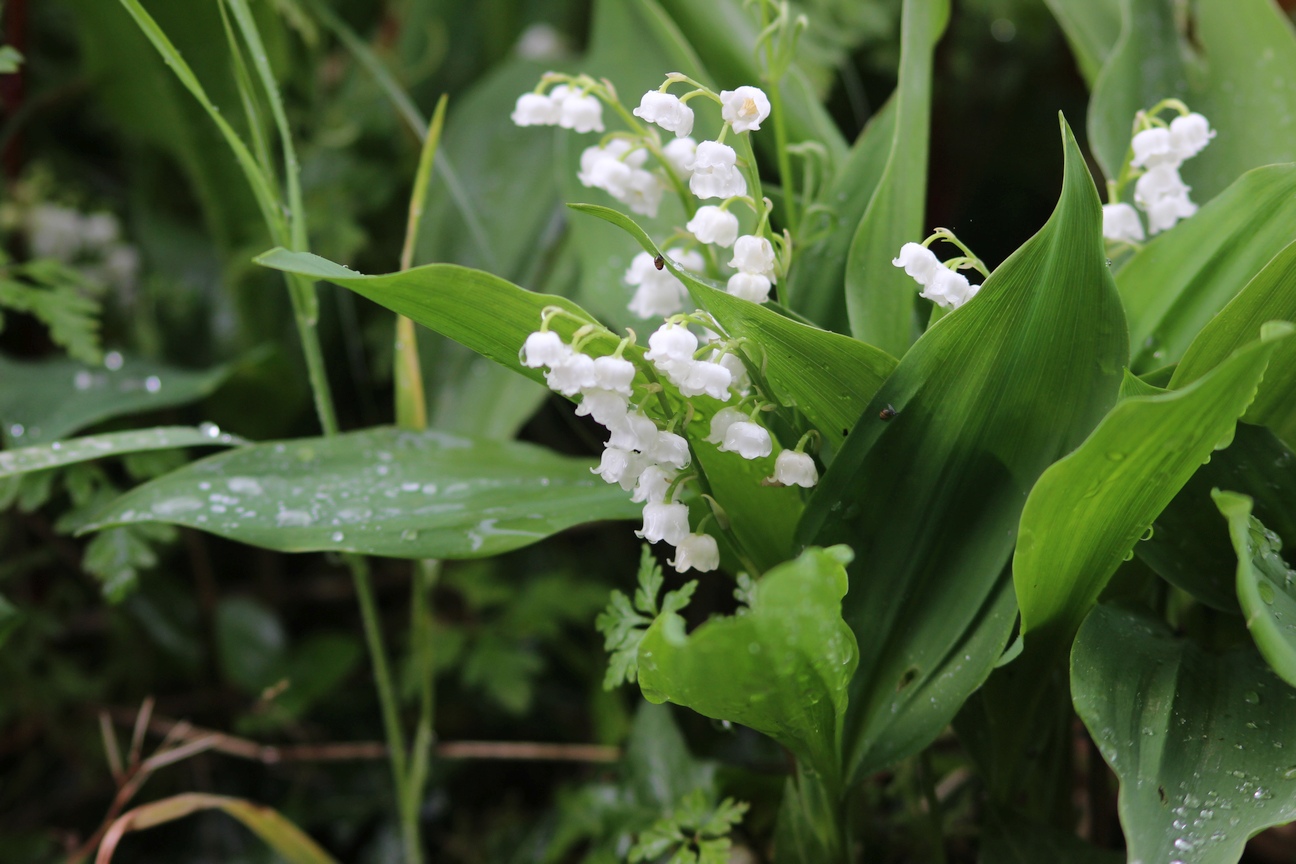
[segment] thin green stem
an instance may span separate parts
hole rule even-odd
[[[779,77],[775,70],[775,47],[771,38],[764,42],[767,75],[765,81],[767,85],[775,136],[776,157],[782,194],[784,224],[795,238],[798,233],[798,216],[795,203],[795,187],[788,148],[787,132],[783,109]],[[760,3],[762,27],[769,27],[768,14],[765,5]]]

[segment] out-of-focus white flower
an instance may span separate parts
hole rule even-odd
[[[683,310],[683,298],[686,293],[684,286],[671,272],[665,269],[658,270],[655,265],[655,259],[647,253],[639,253],[633,258],[624,278],[627,284],[638,287],[629,304],[630,311],[638,317],[646,319],[671,315]],[[694,265],[694,269],[700,269],[701,263],[687,253],[679,257]]]
[[[727,401],[731,396],[729,389],[732,382],[732,375],[729,369],[718,363],[697,361],[692,364],[678,385],[682,396],[689,397],[707,395],[721,401]]]
[[[750,378],[746,367],[741,358],[735,353],[725,353],[716,362],[728,369],[731,375],[731,388],[740,393],[750,387]]]
[[[644,94],[639,105],[632,113],[650,123],[654,123],[667,131],[673,132],[680,138],[690,135],[694,122],[694,112],[677,97],[668,93],[652,90]]]
[[[742,411],[735,408],[723,408],[712,417],[708,435],[704,440],[710,443],[718,445],[723,443],[728,429],[736,423],[746,421],[749,417]]]
[[[727,198],[746,194],[746,183],[736,164],[736,152],[727,145],[713,141],[704,141],[697,145],[693,172],[690,178],[690,189],[694,195],[702,199],[713,198]]]
[[[1134,167],[1150,167],[1167,164],[1178,167],[1182,160],[1172,145],[1169,129],[1161,127],[1153,127],[1134,134],[1131,143],[1133,154],[1130,164]]]
[[[754,235],[744,235],[736,239],[733,248],[733,257],[728,264],[742,273],[765,276],[772,284],[776,282],[775,270],[776,258],[772,243],[766,238]]]
[[[1113,241],[1131,243],[1142,242],[1145,238],[1143,227],[1137,212],[1131,205],[1125,203],[1103,204],[1103,224],[1102,231],[1105,238]]]
[[[747,420],[732,423],[726,430],[723,442],[718,449],[724,452],[737,452],[745,459],[753,459],[767,457],[772,451],[772,441],[768,431],[763,426]]]
[[[561,115],[561,104],[555,101],[548,95],[536,93],[526,93],[518,97],[514,110],[510,116],[512,121],[519,126],[548,126],[557,124]]]
[[[722,102],[722,119],[731,124],[735,132],[758,130],[761,122],[769,116],[771,108],[768,98],[761,89],[753,86],[741,86],[732,91],[722,91],[720,95]]]
[[[739,220],[735,214],[714,205],[707,205],[699,208],[691,220],[687,223],[686,228],[702,243],[718,245],[722,247],[732,246],[737,238],[739,229]]]
[[[943,266],[928,281],[920,296],[932,301],[943,307],[954,309],[959,307],[975,296],[980,287],[979,285],[971,285],[964,275]]]
[[[786,486],[796,485],[807,488],[815,486],[818,481],[818,473],[812,457],[803,452],[784,450],[777,456],[773,475],[767,480]]]
[[[573,396],[585,389],[594,387],[596,383],[593,359],[587,355],[571,351],[551,366],[546,375],[546,382],[551,389],[565,396]]]
[[[523,365],[532,368],[555,365],[571,353],[570,347],[563,342],[557,333],[549,331],[531,333],[525,341],[521,352]]]
[[[654,440],[651,447],[644,454],[654,463],[678,470],[686,468],[691,463],[691,456],[686,439],[676,433],[660,431]]]
[[[561,57],[566,51],[565,41],[561,33],[554,27],[544,22],[537,22],[527,27],[522,33],[515,44],[514,50],[518,56],[524,59],[538,61],[552,60]]]
[[[909,242],[903,245],[897,258],[892,260],[893,265],[904,269],[907,274],[921,285],[925,285],[939,270],[945,269],[939,258],[928,248],[918,243]]]
[[[687,181],[691,178],[696,158],[697,142],[689,136],[672,140],[663,147],[663,154],[682,180]]]
[[[30,208],[26,217],[28,244],[34,258],[52,258],[70,263],[83,248],[82,221],[79,212],[73,209],[49,203],[42,203]]]
[[[1171,145],[1182,160],[1191,158],[1205,148],[1216,135],[1215,130],[1211,129],[1209,122],[1203,115],[1194,112],[1187,115],[1177,117],[1170,122],[1169,133]]]
[[[638,477],[631,499],[633,503],[659,503],[664,502],[671,483],[677,474],[659,465],[652,464],[647,466]]]
[[[631,171],[623,193],[617,198],[629,206],[632,212],[646,215],[650,218],[656,217],[664,191],[664,186],[657,174],[643,169],[636,169]]]
[[[1187,197],[1190,189],[1182,180],[1176,167],[1166,164],[1158,164],[1150,169],[1135,182],[1135,203],[1148,214],[1148,232],[1153,235],[1170,228],[1180,219],[1189,217],[1196,212],[1197,206]]]
[[[1197,206],[1185,193],[1177,196],[1168,196],[1157,199],[1145,208],[1148,215],[1148,228],[1150,233],[1155,234],[1173,227],[1180,219],[1187,218],[1197,213]]]
[[[677,545],[689,534],[688,513],[687,505],[680,503],[661,503],[646,503],[643,513],[643,530],[635,532],[637,536],[654,544],[663,540],[672,545]]]
[[[772,283],[768,277],[758,274],[740,272],[730,276],[725,287],[730,295],[756,303],[764,303],[768,301]]]
[[[103,273],[107,280],[120,288],[128,289],[134,286],[137,280],[140,266],[140,253],[136,247],[126,244],[116,244],[109,247],[104,255],[102,267]]]
[[[599,388],[588,388],[582,392],[582,400],[575,412],[577,416],[590,416],[599,424],[609,428],[622,422],[629,412],[629,408],[627,396],[611,390]]]
[[[589,94],[583,94],[574,90],[563,95],[558,122],[559,127],[571,129],[578,133],[597,132],[602,133],[604,129],[602,118],[602,105],[598,98]]]
[[[676,557],[667,562],[682,574],[693,568],[699,572],[709,572],[718,568],[720,561],[717,543],[713,537],[707,534],[698,534],[690,533],[676,544]]]
[[[106,212],[101,212],[85,216],[81,221],[81,232],[82,240],[85,245],[101,249],[117,242],[120,236],[120,224],[116,216]]]

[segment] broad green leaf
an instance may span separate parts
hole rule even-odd
[[[378,429],[335,436],[255,445],[200,460],[118,497],[85,531],[142,522],[165,522],[192,527],[259,547],[288,552],[338,550],[402,558],[484,558],[531,544],[573,525],[599,520],[637,518],[641,508],[631,503],[627,494],[591,475],[589,461],[560,456],[530,444],[469,439],[436,432],[417,433]]]
[[[1129,318],[1133,371],[1142,373],[1177,362],[1200,332],[1296,235],[1296,165],[1261,168],[1243,175],[1228,189],[1174,229],[1154,238],[1117,273],[1117,283]]]
[[[195,402],[215,391],[231,373],[231,367],[224,366],[204,371],[185,370],[145,360],[125,359],[115,368],[91,366],[65,359],[25,362],[0,357],[0,422],[6,444],[38,444],[58,440],[76,431],[106,420]]]
[[[1172,378],[1171,387],[1179,387],[1200,377],[1248,340],[1266,320],[1296,321],[1296,241],[1277,254],[1202,330],[1190,345]],[[1290,343],[1276,350],[1253,402],[1248,408],[1244,419],[1252,423],[1271,426],[1286,442],[1296,442],[1296,343]]]
[[[872,117],[830,179],[820,191],[818,203],[831,209],[834,221],[830,233],[820,241],[796,250],[795,261],[787,280],[780,288],[784,301],[790,308],[827,329],[845,333],[849,331],[845,292],[847,259],[857,229],[885,171],[893,144],[896,119],[896,100],[893,95]]]
[[[1079,633],[1071,655],[1071,684],[1075,707],[1105,759],[1120,780],[1119,809],[1129,861],[1231,864],[1241,858],[1247,839],[1264,828],[1296,819],[1296,766],[1290,750],[1296,746],[1296,691],[1272,674],[1252,647],[1211,655],[1188,640],[1174,637],[1163,623],[1132,612],[1100,605],[1090,614]]]
[[[640,645],[638,676],[644,695],[650,702],[672,701],[712,718],[740,723],[772,736],[828,778],[839,778],[841,727],[847,704],[846,690],[858,659],[854,636],[840,617],[841,601],[848,584],[842,561],[843,549],[809,549],[796,559],[769,570],[755,586],[746,614],[713,619],[687,635],[683,618],[673,611],[665,611],[650,627]]]
[[[1240,422],[1229,448],[1213,453],[1208,463],[1200,467],[1153,523],[1152,536],[1135,546],[1136,554],[1163,578],[1214,608],[1237,613],[1239,609],[1236,585],[1236,556],[1228,529],[1211,497],[1212,489],[1229,489],[1246,495],[1254,501],[1254,515],[1279,534],[1296,542],[1296,456],[1267,429]]]
[[[1063,124],[1065,163],[1062,195],[1047,225],[995,271],[974,300],[938,321],[915,343],[876,395],[815,490],[797,532],[800,543],[846,543],[856,550],[844,614],[860,641],[861,671],[852,683],[847,735],[850,771],[855,777],[917,751],[936,737],[999,660],[1015,617],[1007,568],[1025,495],[1047,466],[1079,444],[1115,400],[1128,350],[1122,312],[1104,256],[1098,196],[1070,129]],[[888,404],[897,412],[888,422],[878,416]]]
[[[211,425],[197,427],[160,427],[72,439],[43,445],[0,451],[0,478],[123,454],[195,446],[235,446],[245,442]]]
[[[775,396],[785,406],[798,408],[822,434],[829,447],[836,450],[897,361],[885,352],[854,339],[800,323],[758,304],[736,298],[677,266],[669,256],[662,256],[666,267],[684,283],[697,306],[712,315],[733,337],[747,337],[762,355],[756,360]],[[659,248],[635,222],[617,210],[590,205],[572,205],[574,209],[617,225],[634,236],[649,255],[660,256]]]
[[[1084,78],[1092,86],[1107,58],[1121,35],[1122,13],[1121,0],[1044,0],[1061,26]]]
[[[1237,556],[1236,582],[1237,596],[1256,647],[1272,669],[1286,682],[1296,688],[1296,575],[1280,554],[1283,547],[1282,540],[1251,514],[1252,502],[1247,496],[1216,490],[1212,496],[1220,511],[1228,521],[1229,531]]]
[[[136,807],[114,821],[109,828],[101,844],[96,861],[107,864],[126,833],[155,827],[201,811],[220,810],[242,823],[288,864],[336,864],[335,860],[298,827],[272,808],[243,799],[200,793],[185,793]]]
[[[1164,508],[1221,441],[1231,439],[1236,421],[1248,404],[1276,346],[1294,330],[1289,324],[1267,325],[1261,338],[1240,350],[1209,375],[1185,389],[1158,396],[1128,398],[1118,403],[1077,450],[1048,469],[1034,486],[1022,512],[1013,570],[1026,647],[1053,657],[1064,651],[1113,573]]]
[[[1183,175],[1198,203],[1210,200],[1247,171],[1267,164],[1296,162],[1296,92],[1284,84],[1296,78],[1296,28],[1272,0],[1199,0],[1187,12],[1173,0],[1122,0],[1122,35],[1095,83],[1089,109],[1088,126],[1093,153],[1108,178],[1116,177],[1127,153],[1135,113],[1169,97],[1177,97],[1208,118],[1218,134],[1209,146],[1183,166]]]
[[[896,117],[886,166],[852,239],[845,272],[845,291],[851,334],[898,357],[907,350],[917,331],[915,319],[916,282],[891,263],[905,242],[919,242],[925,235],[926,182],[928,167],[933,51],[949,17],[949,0],[904,0],[899,77],[895,99]]]

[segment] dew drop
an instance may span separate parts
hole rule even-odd
[[[162,386],[159,376],[148,376],[145,380],[144,384],[145,390],[149,393],[158,393]]]
[[[413,541],[418,539],[419,535],[419,531],[416,529],[406,529],[401,532],[400,537],[402,541]]]
[[[25,433],[25,427],[21,424],[12,424],[9,430],[10,436],[14,438],[21,438]]]
[[[341,543],[344,539],[344,532],[338,531],[332,534],[330,538],[332,542],[337,543]]]
[[[1256,705],[1260,703],[1260,696],[1255,690],[1249,690],[1244,695],[1244,701],[1249,704]]]
[[[1283,779],[1290,780],[1296,780],[1296,766],[1291,766],[1284,770],[1282,774]]]
[[[215,439],[220,436],[221,430],[217,424],[210,422],[202,422],[198,428],[200,434],[209,439]]]
[[[1126,457],[1125,453],[1118,451],[1111,451],[1106,454],[1106,456],[1110,461],[1117,462],[1123,461]]]
[[[1263,581],[1258,583],[1257,589],[1260,597],[1266,604],[1272,604],[1275,599],[1275,593],[1271,584]]]
[[[110,371],[117,371],[121,369],[124,364],[124,359],[121,353],[117,351],[110,351],[105,354],[103,362],[104,367]]]
[[[81,370],[75,374],[73,383],[76,390],[81,391],[87,390],[92,387],[94,382],[93,376],[89,371]]]

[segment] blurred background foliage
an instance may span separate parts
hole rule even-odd
[[[84,429],[128,429],[141,422],[205,422],[256,441],[316,432],[290,309],[278,276],[249,262],[271,244],[250,193],[218,134],[115,1],[7,0],[2,41],[25,55],[20,73],[0,76],[2,169],[0,282],[10,286],[0,339],[0,420],[9,445]],[[171,718],[269,743],[318,745],[379,739],[381,733],[347,575],[328,555],[279,556],[184,529],[126,527],[79,540],[70,533],[119,489],[178,467],[184,456],[164,451],[0,481],[0,863],[60,860],[98,826],[114,793],[97,716],[105,711],[125,737],[142,699],[156,697],[155,723]],[[618,3],[587,0],[261,0],[253,5],[297,135],[313,251],[367,273],[396,270],[424,116],[443,93],[451,104],[418,258],[479,266],[533,289],[569,295],[612,318],[625,303],[616,253],[600,262],[579,244],[562,205],[582,196],[569,177],[574,144],[560,136],[519,134],[507,118],[514,99],[550,67],[586,71],[647,89],[668,69],[644,66],[655,50]],[[625,525],[586,528],[498,559],[448,564],[437,591],[438,738],[598,743],[626,748],[622,763],[438,759],[422,818],[434,861],[616,861],[629,839],[697,787],[710,804],[733,794],[754,805],[735,838],[749,860],[760,860],[753,837],[769,835],[787,764],[767,740],[666,708],[642,709],[636,689],[601,690],[605,659],[591,622],[612,588],[631,588],[638,550]],[[937,55],[928,222],[952,228],[993,267],[1043,223],[1057,195],[1056,111],[1063,110],[1081,138],[1087,90],[1049,9],[1039,0],[961,0]],[[381,758],[268,763],[208,752],[161,771],[144,797],[197,789],[272,803],[346,861],[394,861],[398,847],[387,769]],[[541,389],[432,334],[419,334],[435,427],[540,442],[565,453],[597,453],[598,439]],[[803,42],[802,69],[849,142],[896,85],[899,0],[803,0],[811,26]],[[391,419],[392,320],[388,312],[321,285],[322,333],[344,429],[388,423]],[[146,4],[236,128],[245,129],[216,0],[150,0]],[[118,860],[267,861],[251,836],[217,817],[196,817],[124,845]],[[927,852],[926,821],[905,816],[918,792],[913,767],[874,779],[864,791],[878,820],[860,829],[882,860],[920,860]],[[45,385],[64,353],[133,374],[138,388],[169,398],[59,417],[75,395]],[[374,578],[393,634],[402,633],[410,582],[405,562],[377,561]],[[728,587],[710,582],[688,613],[732,610]],[[973,848],[957,827],[971,794],[952,794],[951,851]],[[662,3],[706,57],[706,33],[688,31],[688,3]],[[414,702],[413,669],[397,671]]]

